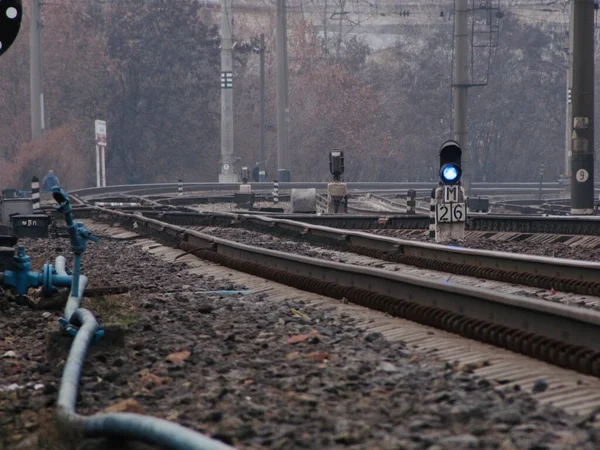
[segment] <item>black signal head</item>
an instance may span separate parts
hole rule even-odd
[[[21,0],[0,0],[0,55],[7,51],[9,47],[13,44],[18,34],[20,28],[22,16],[22,5]]]

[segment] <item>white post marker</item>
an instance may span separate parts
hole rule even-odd
[[[279,203],[279,185],[278,180],[274,180],[273,195],[273,201],[276,205],[277,204]]]
[[[184,180],[180,179],[178,181],[178,196],[182,196],[183,194],[183,181]]]
[[[105,146],[101,146],[101,183],[102,187],[106,187],[106,173],[105,156],[106,148]]]
[[[444,242],[456,240],[460,241],[464,240],[466,217],[465,190],[461,185],[446,185],[436,189],[435,202],[435,238],[436,242]]]
[[[97,186],[106,186],[106,176],[105,157],[107,142],[107,130],[106,121],[100,120],[96,120],[95,123],[96,151],[96,172]]]
[[[412,189],[409,189],[407,195],[407,214],[415,214],[416,200],[416,191]]]
[[[32,179],[31,183],[32,193],[32,207],[33,211],[40,209],[40,184],[39,179],[37,176],[33,176]]]
[[[100,146],[96,144],[95,148],[96,166],[96,187],[100,187],[101,185],[100,164]]]
[[[436,207],[436,196],[437,188],[433,188],[431,194],[430,209],[429,232],[429,238],[435,239],[436,233],[436,218],[435,220],[436,214],[435,215]]]

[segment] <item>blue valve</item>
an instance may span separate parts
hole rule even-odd
[[[44,264],[42,272],[35,272],[31,271],[31,266],[30,257],[27,255],[23,246],[19,246],[16,254],[14,258],[15,266],[15,270],[5,270],[4,275],[3,284],[14,289],[18,295],[26,295],[29,288],[41,287],[43,296],[49,296],[55,292],[57,287],[70,287],[72,282],[72,277],[69,275],[58,275],[54,267],[50,264]]]

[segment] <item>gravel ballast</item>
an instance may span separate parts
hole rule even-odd
[[[101,323],[113,323],[126,330],[124,346],[104,344],[94,347],[84,367],[77,412],[89,415],[107,408],[138,411],[174,421],[241,448],[300,449],[459,449],[468,448],[527,449],[595,449],[600,438],[590,424],[554,408],[538,404],[526,393],[518,390],[503,392],[455,365],[441,362],[353,326],[353,318],[317,310],[297,301],[274,301],[264,294],[222,296],[206,291],[242,289],[231,275],[225,281],[186,273],[184,262],[165,262],[128,243],[105,239],[84,253],[84,273],[90,277],[90,287],[125,285],[129,293],[85,299],[83,305],[93,311]],[[56,330],[60,311],[42,311],[4,293],[0,298],[0,439],[8,449],[21,442],[21,448],[78,448],[59,446],[48,420],[55,403],[64,357],[47,358],[45,344],[47,331]],[[71,258],[67,239],[48,241],[23,240],[36,271],[60,253]],[[114,449],[114,443],[98,442],[81,448]],[[44,446],[32,443],[37,432]]]

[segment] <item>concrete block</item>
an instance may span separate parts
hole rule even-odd
[[[316,203],[316,189],[313,188],[309,189],[291,189],[291,213],[306,213],[315,214],[317,210]]]

